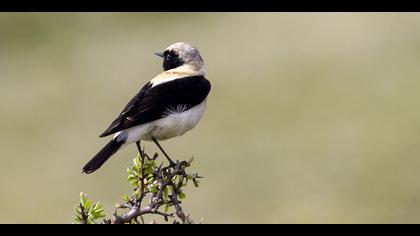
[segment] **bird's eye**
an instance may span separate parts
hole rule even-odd
[[[165,57],[165,60],[168,61],[171,59],[171,55],[169,54],[168,53]]]

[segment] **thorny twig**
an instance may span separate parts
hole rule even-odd
[[[180,161],[176,161],[175,165],[172,163],[167,166],[163,167],[163,162],[160,166],[156,166],[154,160],[158,157],[156,152],[151,159],[138,145],[139,151],[139,157],[141,165],[139,166],[138,171],[135,171],[137,167],[132,165],[129,169],[129,172],[134,170],[138,181],[135,191],[135,194],[123,204],[117,207],[121,209],[129,209],[124,214],[118,215],[116,210],[112,218],[104,221],[104,223],[118,224],[131,223],[144,223],[143,216],[148,214],[161,215],[166,222],[171,218],[175,224],[182,223],[194,223],[184,212],[179,199],[185,197],[182,188],[186,186],[188,180],[193,180],[196,187],[198,182],[196,179],[201,177],[196,174],[190,175],[186,173],[185,168],[189,167],[192,162]],[[167,213],[166,209],[170,207],[174,207],[176,213]],[[142,206],[143,203],[147,196],[150,196],[149,204]],[[165,211],[159,209],[165,205]],[[151,172],[149,165],[154,165]],[[175,216],[175,215],[182,221],[180,223]],[[157,223],[154,219],[151,223]],[[140,222],[137,218],[140,217]]]

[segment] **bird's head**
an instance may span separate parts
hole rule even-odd
[[[204,70],[204,63],[202,58],[197,48],[187,43],[183,42],[178,42],[173,44],[168,47],[162,52],[154,53],[163,58],[163,68],[165,71],[176,68],[182,66],[189,66],[196,70]]]

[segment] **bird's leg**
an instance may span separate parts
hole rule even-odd
[[[142,149],[141,150],[140,141],[137,141],[136,144],[138,150],[141,157],[143,158],[144,153]]]
[[[154,142],[165,156],[169,162],[171,166],[176,166],[175,162],[172,161],[172,160],[163,149],[156,139],[157,138],[152,137],[153,142]]]

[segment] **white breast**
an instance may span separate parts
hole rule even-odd
[[[127,141],[124,146],[137,141],[142,140],[146,140],[150,141],[152,137],[154,137],[159,140],[164,140],[183,135],[183,134],[192,129],[197,125],[201,118],[206,108],[207,104],[207,97],[203,102],[195,106],[190,109],[185,111],[179,110],[173,110],[172,112],[168,112],[165,117],[155,121],[127,129],[116,134],[115,136],[119,135],[121,132],[125,132],[127,135]]]

